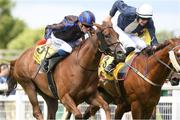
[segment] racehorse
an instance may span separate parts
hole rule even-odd
[[[124,113],[130,111],[132,112],[132,115],[133,119],[150,119],[150,118],[152,114],[153,110],[158,103],[160,96],[161,88],[171,71],[175,71],[174,67],[175,69],[176,67],[176,73],[180,71],[179,66],[180,60],[176,57],[175,60],[171,60],[173,59],[172,55],[176,56],[180,55],[180,38],[174,38],[164,42],[163,44],[160,44],[154,52],[149,54],[149,52],[153,52],[147,48],[144,50],[136,57],[131,66],[133,67],[128,72],[124,81],[111,81],[107,82],[105,81],[101,81],[98,87],[98,90],[105,100],[109,103],[116,104],[117,106],[115,113],[115,119],[121,119]],[[91,115],[92,117],[100,107],[95,106],[91,106],[86,110],[85,114],[85,118],[87,118]],[[179,65],[175,66],[176,65],[172,62],[174,61],[179,64]],[[180,81],[177,79],[176,83]],[[142,73],[141,76],[138,72]],[[169,54],[172,53],[171,55]],[[135,68],[134,70],[132,69]]]
[[[14,89],[16,88],[17,82],[22,86],[28,96],[33,108],[33,116],[38,120],[42,120],[43,118],[38,102],[37,96],[37,92],[43,97],[47,104],[48,112],[48,119],[55,119],[55,114],[58,108],[58,99],[64,105],[69,112],[73,113],[76,119],[81,119],[82,115],[80,111],[77,107],[77,105],[85,101],[92,105],[101,106],[105,110],[107,119],[110,119],[110,115],[109,106],[97,92],[98,76],[97,72],[100,59],[102,53],[115,55],[117,51],[122,51],[121,46],[118,40],[118,35],[110,25],[105,22],[104,21],[102,25],[94,24],[97,28],[95,31],[95,33],[84,41],[76,48],[74,50],[70,55],[57,64],[53,72],[53,76],[55,85],[57,89],[58,98],[54,97],[49,88],[46,74],[37,74],[34,80],[34,75],[37,69],[37,65],[33,59],[33,55],[35,50],[35,46],[25,51],[19,58],[15,60],[10,62],[10,73],[8,85],[8,90],[7,95]]]

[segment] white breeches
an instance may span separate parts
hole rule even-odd
[[[62,50],[67,51],[65,52],[71,53],[72,52],[72,48],[69,44],[62,40],[57,38],[52,34],[51,33],[51,38],[48,39],[46,43],[48,45],[57,51],[61,49]]]
[[[135,48],[135,52],[139,52],[143,49],[147,47],[147,46],[144,40],[133,34],[128,34],[121,30],[121,29],[117,27],[115,28],[117,32],[119,35],[119,39],[123,46],[123,47],[127,48],[128,47],[134,47]]]

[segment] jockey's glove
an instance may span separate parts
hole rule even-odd
[[[117,52],[117,53],[115,58],[117,62],[125,62],[126,56],[122,51],[121,51]]]
[[[153,45],[152,48],[153,52],[154,51],[157,49],[157,45]]]

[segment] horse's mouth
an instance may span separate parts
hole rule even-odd
[[[179,81],[180,81],[178,78],[173,78],[170,82],[172,86],[178,86],[179,85]]]
[[[172,86],[176,86],[179,85],[180,79],[180,73],[174,73],[172,77],[170,78],[170,82]]]

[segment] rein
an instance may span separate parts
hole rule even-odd
[[[157,84],[153,82],[145,76],[135,68],[133,67],[129,64],[125,62],[125,64],[129,66],[134,72],[147,82],[152,85],[157,87],[161,87],[162,85]],[[153,56],[159,63],[163,65],[167,68],[171,70],[173,72],[179,73],[178,72],[173,70],[173,68],[172,68],[167,64],[165,63],[156,56],[154,50],[153,52]],[[179,46],[180,46],[179,44],[178,46],[176,46],[169,51],[170,53],[172,51]]]
[[[178,71],[174,71],[174,69],[169,66],[169,65],[165,63],[156,56],[154,51],[153,50],[153,55],[156,60],[167,68],[173,72],[178,73]],[[178,45],[174,47],[169,51],[169,55],[171,52],[175,52],[173,50],[178,47],[180,46],[180,45]],[[170,58],[170,60],[171,60],[171,59]]]
[[[157,84],[153,82],[145,76],[135,68],[126,62],[124,63],[129,66],[134,72],[147,82],[154,86],[159,87],[163,86],[158,84]]]
[[[105,55],[109,54],[108,55],[114,56],[114,55],[116,52],[116,48],[117,48],[119,44],[122,44],[119,42],[112,43],[108,45],[105,41],[104,35],[102,34],[103,30],[100,32],[96,33],[101,43],[99,47],[99,50],[100,52],[105,54]],[[115,51],[110,51],[112,50],[108,47],[114,46],[113,45],[117,44],[115,48]],[[108,26],[107,28],[114,28],[112,26]]]
[[[108,45],[105,41],[105,40],[104,36],[102,32],[104,31],[102,29],[101,31],[96,33],[96,34],[98,38],[99,41],[100,39],[100,43],[101,43],[98,48],[100,52],[105,54],[114,55],[116,53],[116,49],[120,43],[121,42],[118,42],[112,43]],[[91,69],[87,68],[80,64],[78,56],[79,56],[79,52],[81,48],[81,46],[77,53],[77,62],[81,68],[82,68],[87,71],[93,71],[91,72],[96,71],[98,71],[98,67],[97,69]],[[117,44],[115,48],[115,51],[113,51],[108,47],[112,47],[110,46],[114,45]],[[110,26],[111,27],[106,27],[109,28],[114,28]]]

